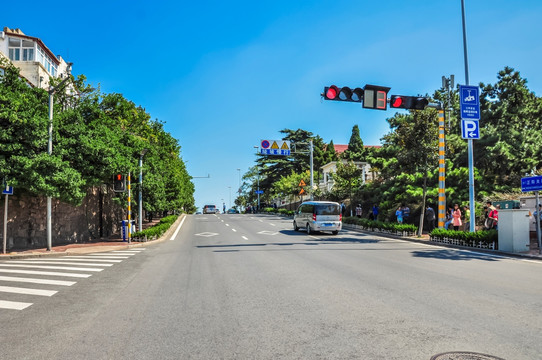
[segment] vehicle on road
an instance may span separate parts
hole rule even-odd
[[[215,214],[217,211],[218,210],[215,205],[205,205],[203,209],[203,214]]]
[[[336,202],[318,201],[307,201],[309,202],[304,202],[299,206],[294,215],[293,226],[295,231],[297,231],[301,228],[305,228],[308,235],[316,231],[331,231],[333,235],[337,235],[342,228],[342,217],[340,205]]]
[[[240,212],[237,209],[231,208],[227,210],[227,214],[237,214]]]

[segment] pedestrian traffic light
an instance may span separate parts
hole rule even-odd
[[[125,178],[123,174],[118,173],[113,176],[113,188],[114,192],[125,192],[126,187]]]
[[[429,104],[429,100],[424,97],[405,96],[399,95],[391,95],[390,100],[390,108],[399,108],[406,109],[423,110]]]
[[[334,85],[329,86],[331,87],[325,87],[322,95],[325,100],[343,101],[350,102],[357,102],[361,103],[363,99],[363,89],[359,88],[352,89],[348,87],[344,87],[340,88]]]
[[[389,87],[378,86],[372,85],[365,85],[364,89],[363,108],[382,110],[387,110],[387,94],[390,89]]]

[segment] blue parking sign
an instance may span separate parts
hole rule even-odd
[[[461,119],[470,120],[480,120],[480,111],[479,92],[479,88],[476,86],[472,86],[460,85],[459,90]]]

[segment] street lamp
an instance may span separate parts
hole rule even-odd
[[[143,157],[146,153],[148,151],[147,149],[143,149],[140,154],[139,165],[140,169],[139,180],[139,198],[138,202],[139,206],[139,231],[142,231],[142,219],[143,215],[142,198],[142,175]]]
[[[52,143],[53,121],[53,96],[67,81],[71,79],[71,68],[73,63],[69,62],[67,68],[67,75],[65,79],[61,81],[58,85],[50,88],[48,92],[49,96],[49,117],[48,140],[48,155],[51,156],[52,154]],[[47,241],[47,251],[51,251],[52,247],[52,227],[51,223],[52,215],[52,200],[51,196],[47,196],[47,219],[46,223]]]

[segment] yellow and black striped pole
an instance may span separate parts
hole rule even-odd
[[[129,171],[127,179],[128,199],[128,242],[130,245],[131,241],[131,180],[130,173]]]
[[[439,123],[439,180],[438,203],[438,228],[443,228],[445,223],[446,200],[445,189],[445,126],[444,111],[441,107],[438,111]]]

